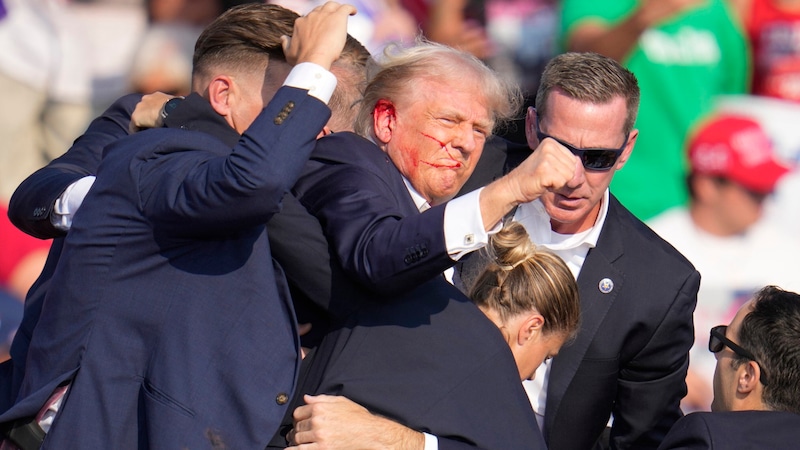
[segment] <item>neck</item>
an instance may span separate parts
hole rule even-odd
[[[723,237],[732,236],[740,233],[740,231],[731,229],[720,220],[711,208],[705,207],[696,203],[691,204],[689,211],[692,221],[698,228],[707,233],[716,236]]]

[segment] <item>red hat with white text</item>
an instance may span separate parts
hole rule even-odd
[[[767,194],[773,192],[777,183],[782,176],[789,172],[790,168],[786,166],[775,157],[772,142],[758,122],[746,116],[724,114],[716,116],[702,123],[689,142],[688,153],[691,173],[710,175],[717,175],[735,182],[756,193]]]

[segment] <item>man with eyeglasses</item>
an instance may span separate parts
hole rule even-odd
[[[800,440],[800,329],[800,295],[770,285],[763,288],[749,301],[740,308],[728,326],[720,325],[711,329],[708,349],[716,358],[712,412],[697,412],[688,415],[675,424],[658,449],[739,449],[746,448],[780,450],[796,449]]]
[[[608,190],[612,179],[630,158],[640,131],[633,129],[639,102],[639,88],[635,76],[612,59],[593,53],[564,53],[553,58],[544,69],[534,108],[527,110],[526,135],[534,156],[554,146],[571,152],[576,161],[576,174],[570,182],[545,192],[539,199],[519,205],[511,217],[525,226],[535,244],[549,248],[564,259],[577,278],[582,304],[582,325],[575,342],[562,348],[558,356],[542,365],[533,380],[524,383],[550,450],[575,450],[595,448],[655,449],[673,424],[681,417],[680,401],[687,391],[684,381],[693,334],[692,316],[701,277],[688,261],[629,212]],[[494,178],[531,152],[504,141],[494,140],[488,143],[468,189]],[[461,265],[461,277],[466,285],[476,270],[475,257]],[[657,185],[640,187],[644,189],[658,189]]]
[[[686,152],[689,174],[686,181],[690,197],[688,206],[671,209],[646,222],[650,227],[684,254],[703,275],[695,316],[695,342],[690,352],[690,363],[687,379],[688,392],[682,403],[683,411],[709,411],[713,394],[711,382],[716,360],[707,353],[707,330],[717,323],[729,321],[737,309],[765,284],[777,284],[794,291],[800,290],[800,280],[797,276],[796,256],[800,251],[800,239],[785,232],[771,220],[764,220],[768,197],[790,170],[777,156],[768,133],[755,119],[744,115],[721,112],[711,115],[696,124],[687,142]]]

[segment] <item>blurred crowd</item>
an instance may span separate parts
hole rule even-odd
[[[800,280],[796,272],[800,243],[795,232],[800,215],[800,176],[796,169],[800,156],[800,0],[354,0],[359,13],[350,19],[349,32],[375,56],[391,44],[409,45],[419,36],[470,52],[522,87],[526,106],[533,106],[541,70],[552,57],[566,51],[597,52],[618,60],[635,74],[641,87],[641,107],[635,127],[640,132],[634,154],[610,187],[624,205],[684,254],[703,275],[695,314],[696,346],[692,353],[686,411],[710,408],[713,362],[709,362],[707,328],[718,323],[727,323],[757,289],[769,283],[799,292]],[[248,0],[0,0],[0,197],[0,360],[22,315],[23,298],[44,265],[49,243],[19,232],[7,221],[6,204],[20,181],[68,149],[92,119],[123,94],[162,92],[180,96],[189,94],[193,46],[202,29],[226,9]],[[524,110],[520,110],[516,121],[500,133],[515,143],[525,144]],[[317,0],[274,0],[278,4],[303,14],[324,2]]]

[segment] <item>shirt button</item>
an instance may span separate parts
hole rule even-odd
[[[286,393],[280,392],[276,397],[276,403],[279,405],[283,405],[287,403],[289,399],[288,395]]]

